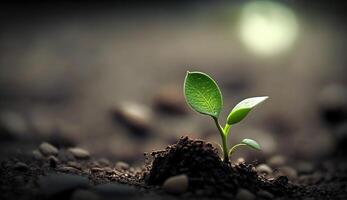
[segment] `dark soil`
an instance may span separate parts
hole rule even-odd
[[[252,193],[257,199],[347,199],[347,184],[346,162],[341,159],[327,161],[317,168],[314,173],[299,176],[297,180],[289,181],[286,176],[278,176],[274,178],[266,178],[257,174],[253,165],[244,163],[232,164],[225,163],[219,158],[217,150],[212,145],[201,140],[192,140],[187,137],[182,137],[176,144],[172,145],[161,151],[156,151],[146,155],[147,159],[145,165],[137,168],[131,167],[120,167],[104,159],[97,159],[79,160],[71,157],[66,150],[60,148],[56,163],[53,158],[44,158],[40,159],[34,158],[30,155],[20,154],[11,159],[7,159],[0,164],[0,199],[84,199],[81,193],[86,192],[97,195],[98,199],[111,199],[119,197],[123,199],[232,199],[236,197],[240,189],[245,189]],[[161,186],[166,179],[179,174],[187,174],[189,181],[188,191],[180,195],[170,195],[162,190]]]
[[[324,189],[299,186],[289,182],[287,177],[281,176],[276,178],[268,179],[258,175],[254,168],[251,164],[240,163],[235,165],[228,164],[224,162],[219,158],[217,150],[209,143],[199,140],[191,140],[186,137],[182,137],[177,144],[168,147],[163,151],[153,152],[151,155],[155,157],[148,176],[145,181],[151,185],[160,185],[168,178],[175,175],[183,174],[187,174],[189,178],[189,189],[193,195],[200,195],[202,196],[226,198],[235,196],[239,188],[247,189],[254,194],[260,194],[259,199],[263,193],[272,194],[274,198],[282,198],[287,199],[309,197],[319,198],[328,195]]]

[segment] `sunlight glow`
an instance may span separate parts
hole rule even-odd
[[[287,50],[292,46],[296,39],[298,34],[298,25],[296,16],[292,10],[277,2],[265,1],[252,1],[252,2],[245,4],[241,11],[240,26],[240,34],[241,40],[248,49],[257,54],[267,56],[277,55]]]

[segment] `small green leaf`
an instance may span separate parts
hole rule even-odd
[[[244,144],[251,148],[258,150],[262,149],[261,148],[259,144],[255,141],[251,139],[243,139],[242,142],[242,144]]]
[[[269,97],[265,96],[263,97],[256,97],[248,98],[242,101],[235,106],[230,113],[227,119],[227,123],[231,125],[239,122],[246,117],[249,112],[256,106],[263,102],[264,101]]]
[[[223,102],[221,93],[219,88],[215,81],[210,77],[206,74],[201,72],[189,72],[188,70],[184,83],[184,92],[187,103],[196,111],[203,114],[218,118],[222,108]]]

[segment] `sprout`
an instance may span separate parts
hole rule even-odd
[[[267,96],[261,97],[256,97],[248,98],[242,101],[235,106],[231,111],[227,118],[226,123],[224,127],[221,126],[218,120],[221,111],[223,106],[223,101],[221,92],[216,82],[208,75],[204,73],[200,72],[189,72],[188,70],[184,83],[184,89],[185,99],[192,109],[202,114],[207,115],[212,117],[218,129],[222,139],[222,145],[221,145],[224,157],[224,161],[228,163],[229,162],[229,158],[236,149],[241,146],[246,146],[256,150],[260,150],[261,148],[259,144],[255,141],[251,139],[243,139],[241,143],[235,145],[229,149],[227,144],[227,140],[231,126],[243,120],[252,109],[264,101],[268,98]]]

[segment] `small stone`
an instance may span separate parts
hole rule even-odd
[[[162,187],[166,192],[173,194],[181,194],[187,191],[189,183],[188,178],[185,174],[181,174],[183,175],[179,175],[168,178],[164,183]]]
[[[264,164],[261,164],[256,167],[256,171],[260,174],[263,174],[268,175],[273,173],[273,171],[268,165]]]
[[[285,165],[286,161],[285,157],[284,157],[280,155],[277,155],[272,157],[267,161],[267,165],[268,164],[272,167],[277,168],[282,166]]]
[[[104,158],[102,158],[98,160],[98,164],[102,166],[109,166],[111,163],[108,159]]]
[[[91,172],[93,173],[97,173],[102,172],[105,170],[102,168],[96,167],[92,167],[94,168],[91,168]]]
[[[99,195],[91,191],[83,189],[79,189],[77,190],[72,194],[71,199],[72,200],[99,200],[102,198]]]
[[[113,113],[119,120],[130,128],[138,133],[138,131],[142,131],[146,132],[150,129],[152,120],[152,116],[151,112],[149,108],[145,106],[140,104],[127,102],[128,103],[124,103],[117,108]]]
[[[116,163],[115,168],[125,170],[129,169],[130,165],[129,167],[129,164],[122,161],[120,161]]]
[[[67,173],[76,173],[80,171],[76,168],[67,166],[63,166],[63,167],[58,168],[58,172],[59,171]]]
[[[69,148],[68,150],[75,158],[80,159],[88,159],[90,156],[89,152],[87,150],[79,148]]]
[[[236,164],[238,164],[245,163],[245,159],[242,157],[241,157],[236,160]]]
[[[275,196],[271,193],[267,191],[263,190],[261,190],[257,192],[257,196],[267,199],[273,199]]]
[[[52,145],[46,142],[43,142],[39,147],[39,149],[42,154],[46,156],[53,155],[57,155],[58,153],[58,149]]]
[[[106,167],[102,168],[103,170],[104,171],[108,173],[112,173],[115,171],[110,167]]]
[[[22,162],[18,162],[14,165],[14,169],[17,170],[21,171],[25,171],[29,169],[28,165]]]
[[[98,194],[106,199],[112,199],[116,197],[120,197],[123,198],[135,196],[137,193],[137,192],[134,187],[128,185],[117,183],[106,183],[108,184],[103,184],[95,186],[94,191],[98,193]]]
[[[29,125],[25,117],[21,114],[16,112],[9,111],[0,113],[0,133],[1,131],[0,138],[2,140],[11,140],[24,139],[28,136],[29,126]]]
[[[154,105],[158,110],[171,114],[186,114],[188,111],[185,101],[180,88],[173,86],[166,86],[161,89],[157,95],[154,100]]]
[[[82,168],[80,164],[74,161],[68,161],[67,164],[68,166],[81,170]]]
[[[291,180],[295,179],[296,177],[297,179],[297,172],[294,168],[287,166],[283,166],[285,167],[281,167],[279,170],[279,174],[282,175],[286,176]]]
[[[38,182],[42,192],[47,196],[52,196],[60,194],[80,188],[87,188],[89,183],[89,182],[88,178],[80,176],[67,174],[48,174],[50,175],[40,177]]]
[[[33,150],[32,153],[34,158],[38,160],[43,159],[43,155],[41,154],[39,150]]]
[[[57,157],[52,155],[48,157],[48,160],[51,167],[54,168],[56,167],[59,161]]]
[[[235,199],[240,200],[254,200],[256,197],[253,193],[246,189],[238,189]]]

